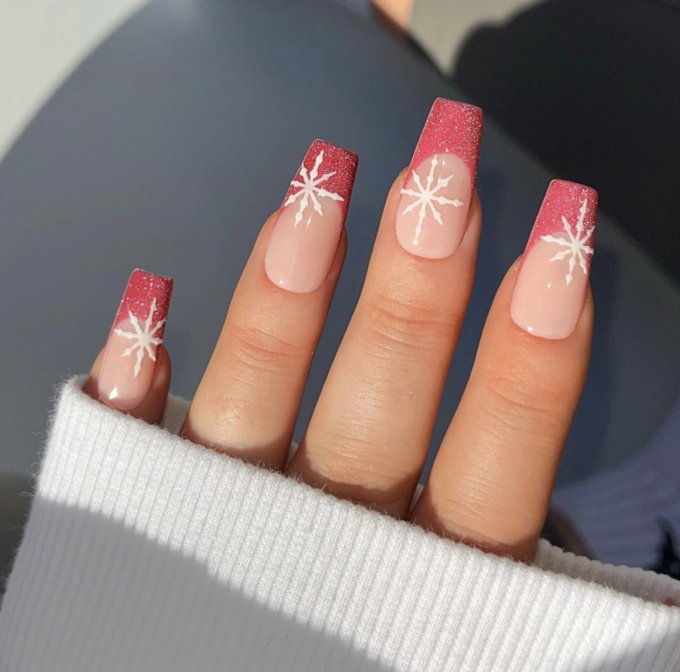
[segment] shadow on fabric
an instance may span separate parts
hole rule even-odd
[[[321,632],[288,616],[284,608],[276,609],[249,598],[249,585],[228,585],[191,557],[151,540],[117,521],[80,509],[38,499],[34,502],[42,516],[48,515],[53,528],[69,531],[61,541],[67,551],[56,565],[51,557],[35,554],[27,562],[40,564],[41,585],[19,581],[18,592],[10,585],[4,606],[14,614],[10,623],[1,623],[12,630],[8,648],[0,652],[0,671],[54,672],[58,670],[112,672],[229,670],[235,672],[314,670],[370,670],[380,672],[389,670],[339,636]],[[289,603],[290,595],[270,595],[271,604]]]

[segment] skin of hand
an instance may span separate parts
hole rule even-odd
[[[371,4],[378,15],[384,19],[392,28],[400,33],[405,32],[407,26],[410,18],[413,5],[413,0],[372,0]]]
[[[481,110],[441,99],[435,103],[409,168],[399,175],[388,193],[364,287],[299,449],[287,465],[289,449],[306,380],[348,248],[344,224],[356,167],[356,155],[318,140],[308,152],[279,209],[264,225],[232,298],[225,324],[181,431],[190,440],[226,454],[273,469],[282,470],[326,491],[407,520],[450,538],[525,562],[531,560],[545,519],[559,461],[587,373],[594,308],[588,282],[596,204],[596,192],[579,184],[555,181],[550,185],[524,255],[510,267],[491,306],[468,384],[443,441],[422,494],[413,509],[410,505],[426,458],[441,395],[472,290],[483,209],[473,186],[481,131]],[[106,346],[95,363],[85,388],[92,397],[150,422],[160,423],[170,382],[170,360],[157,335],[164,329],[171,286],[167,277],[133,274]],[[131,409],[125,395],[137,401]]]

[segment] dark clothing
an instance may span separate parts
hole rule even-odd
[[[502,26],[481,28],[470,37],[457,63],[454,78],[476,104],[560,177],[589,184],[599,190],[601,207],[680,281],[680,222],[680,13],[678,0],[552,0],[531,8]]]

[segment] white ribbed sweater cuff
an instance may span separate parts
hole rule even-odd
[[[191,444],[168,431],[111,411],[83,394],[76,379],[64,386],[50,433],[30,517],[0,613],[0,671],[5,672],[56,672],[269,670],[314,671],[364,670],[473,671],[561,670],[676,671],[680,668],[680,610],[660,604],[669,598],[680,604],[679,583],[641,570],[611,567],[563,553],[542,541],[533,567],[476,551],[316,490],[300,483]],[[186,410],[186,403],[171,397],[166,425],[176,430]]]

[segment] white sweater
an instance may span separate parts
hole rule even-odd
[[[680,668],[680,609],[662,604],[668,600],[680,604],[680,583],[646,571],[604,565],[568,554],[541,542],[532,567],[488,555],[334,497],[298,482],[197,446],[174,435],[188,407],[185,401],[170,397],[164,430],[110,410],[85,396],[77,379],[64,385],[50,432],[31,513],[0,613],[0,668],[1,672],[218,671],[373,671],[596,671],[677,672]]]

